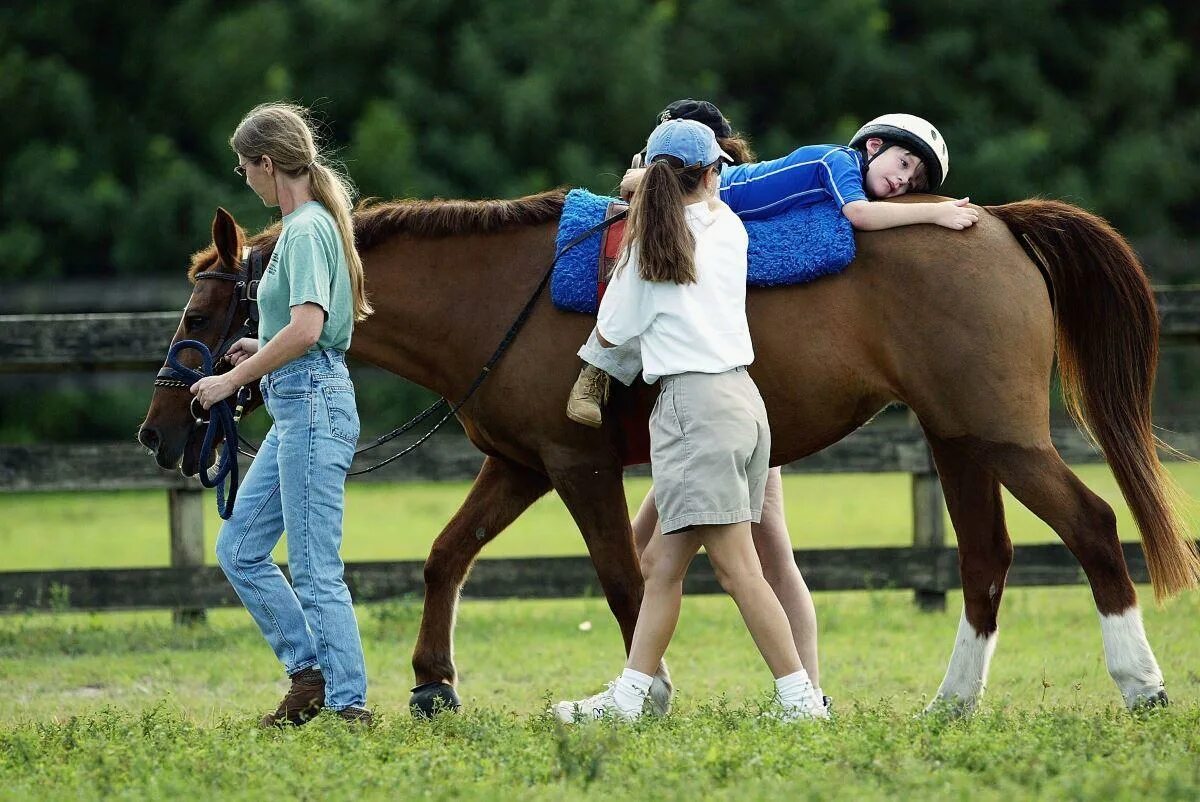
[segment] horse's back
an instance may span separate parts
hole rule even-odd
[[[945,434],[1011,435],[1014,409],[1022,409],[1017,429],[1026,430],[1044,414],[1054,345],[1053,317],[1045,281],[1005,226],[985,212],[978,225],[961,232],[925,225],[858,234],[858,257],[842,274],[802,286],[753,291],[747,299],[757,357],[753,372],[770,410],[777,462],[791,460],[837,441],[892,401],[902,401],[917,411],[925,425]]]

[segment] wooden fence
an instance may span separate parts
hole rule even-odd
[[[131,444],[0,446],[0,492],[165,488],[169,496],[170,568],[0,572],[0,610],[172,608],[180,622],[203,619],[203,608],[238,603],[218,568],[204,566],[203,503],[213,503],[196,482],[157,468],[141,447]],[[867,426],[831,448],[784,468],[791,473],[900,472],[911,474],[912,510],[911,547],[798,550],[796,556],[812,589],[912,588],[921,608],[944,608],[947,590],[959,586],[956,549],[947,546],[943,522],[944,502],[927,446],[917,429]],[[179,312],[143,314],[0,316],[0,373],[124,370],[156,370],[177,324]],[[478,598],[570,597],[601,592],[587,557],[484,559],[477,563],[463,594]],[[473,478],[483,458],[461,437],[439,436],[410,456],[362,481],[446,480]],[[424,592],[421,561],[348,564],[347,580],[357,600],[382,599]],[[1010,582],[1017,585],[1073,584],[1085,579],[1076,561],[1063,546],[1018,546]],[[1200,287],[1158,291],[1164,341],[1200,344]],[[1069,464],[1102,460],[1071,425],[1054,429],[1054,441]],[[700,558],[686,581],[689,593],[719,591],[708,562]],[[1186,453],[1200,453],[1200,429],[1184,421],[1167,439]],[[1139,545],[1126,545],[1124,555],[1137,582],[1149,579]]]

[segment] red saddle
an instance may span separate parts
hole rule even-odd
[[[615,415],[620,430],[619,449],[625,465],[645,464],[650,461],[650,447],[648,427],[648,417],[658,393],[658,386],[648,386],[639,378],[630,389],[614,381],[606,414]],[[597,271],[598,298],[602,299],[619,259],[625,234],[626,220],[622,219],[607,228],[603,232]],[[607,208],[604,219],[608,219],[628,208],[628,203],[613,201]]]

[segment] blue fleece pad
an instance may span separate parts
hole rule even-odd
[[[774,286],[807,282],[823,276],[838,273],[855,258],[855,243],[852,226],[831,200],[800,207],[768,219],[744,223],[749,236],[748,259],[748,285],[753,286]],[[599,303],[596,277],[602,236],[598,232],[560,257],[551,276],[552,300],[559,309],[595,314]],[[595,195],[581,188],[568,192],[557,235],[557,250],[590,227],[601,221],[612,198]]]

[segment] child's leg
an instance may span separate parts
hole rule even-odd
[[[719,582],[734,600],[759,651],[776,679],[801,671],[803,667],[797,652],[787,617],[779,601],[765,579],[750,534],[750,522],[726,525],[697,527],[694,531],[705,547]]]
[[[784,514],[780,468],[776,467],[769,470],[761,524],[752,524],[751,529],[755,548],[758,554],[763,575],[785,611],[799,656],[815,686],[820,687],[818,670],[817,623],[812,597],[795,562]],[[635,547],[640,555],[658,530],[658,513],[651,486],[632,522]]]
[[[817,621],[812,596],[796,564],[783,508],[783,494],[780,468],[776,467],[769,470],[761,522],[752,526],[753,541],[761,564],[763,574],[786,613],[798,654],[814,685],[820,688],[817,640]]]
[[[652,537],[659,532],[658,525],[658,512],[655,502],[653,485],[651,485],[631,523],[633,532],[635,549],[640,558]]]
[[[682,595],[682,583],[691,562],[698,550],[701,542],[696,534],[689,532],[667,535],[658,534],[651,539],[641,556],[641,567],[645,582],[645,590],[626,666],[647,675],[657,672],[678,621]]]
[[[594,327],[586,343],[577,352],[580,358],[627,386],[631,386],[641,373],[642,365],[640,342],[639,338],[634,338],[619,346],[612,348],[605,348],[599,342],[596,329]]]
[[[586,344],[577,353],[586,362],[569,393],[566,414],[571,420],[598,429],[603,421],[603,407],[608,398],[609,376],[614,377],[629,387],[638,376],[642,370],[640,344],[636,337],[618,347],[606,348],[600,344],[594,327]]]

